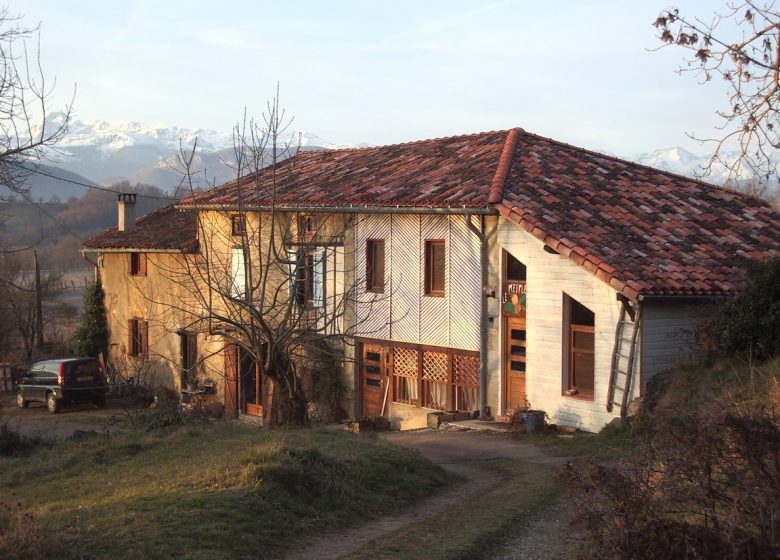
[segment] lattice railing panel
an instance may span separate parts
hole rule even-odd
[[[394,375],[405,377],[418,377],[418,350],[410,348],[400,347],[395,347],[393,350],[393,371]]]
[[[479,386],[479,358],[474,356],[470,356],[454,354],[452,367],[453,371],[453,384],[471,386]]]
[[[422,375],[424,379],[446,383],[448,380],[448,353],[432,351],[424,351],[423,354]]]

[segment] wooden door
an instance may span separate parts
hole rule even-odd
[[[381,416],[386,405],[388,382],[387,378],[390,355],[388,347],[376,344],[364,343],[362,347],[361,364],[361,374],[363,415],[367,417]]]
[[[263,398],[261,367],[250,355],[246,354],[241,357],[240,364],[241,369],[240,376],[240,391],[241,395],[242,411],[247,414],[255,416],[263,416]]]
[[[505,321],[504,346],[505,382],[505,409],[508,413],[517,409],[525,404],[526,396],[526,324],[525,317],[512,317],[506,316]]]
[[[184,389],[189,389],[196,377],[197,353],[197,334],[188,332],[180,332],[181,370],[180,386]]]
[[[225,376],[224,399],[224,412],[226,418],[236,418],[238,414],[238,401],[237,397],[239,364],[238,363],[238,347],[234,345],[229,345],[224,348]]]

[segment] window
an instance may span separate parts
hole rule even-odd
[[[384,240],[368,239],[366,247],[366,292],[383,293],[384,289],[385,263]]]
[[[590,310],[571,297],[564,295],[564,311],[567,315],[568,355],[568,389],[567,394],[576,394],[589,399],[594,399],[594,384],[595,332],[595,314]]]
[[[313,239],[317,232],[317,224],[315,216],[310,214],[303,214],[298,217],[298,228],[300,241],[304,242]]]
[[[233,236],[242,236],[245,232],[245,222],[243,216],[239,214],[231,216],[231,232]]]
[[[401,343],[386,347],[392,356],[389,374],[392,381],[391,398],[393,402],[440,410],[474,411],[478,409],[479,365],[479,352]]]
[[[130,257],[129,274],[132,276],[147,276],[147,257],[146,253],[134,252],[130,253]]]
[[[298,306],[322,307],[324,305],[325,269],[326,252],[324,248],[318,248],[312,251],[288,251],[289,285],[290,293]]]
[[[135,357],[144,357],[148,356],[148,322],[137,318],[129,319],[129,324],[128,329],[129,333],[128,350],[129,355]]]
[[[230,294],[233,298],[240,299],[245,299],[247,296],[247,285],[244,252],[243,247],[233,247],[231,251],[231,285]]]
[[[526,267],[524,264],[509,253],[504,250],[505,260],[505,280],[512,282],[526,282]]]
[[[424,291],[425,295],[441,297],[445,297],[445,244],[444,240],[425,240],[425,276]]]

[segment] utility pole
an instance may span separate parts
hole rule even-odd
[[[38,350],[43,350],[43,328],[42,305],[42,295],[40,273],[40,269],[37,251],[34,249],[35,279],[35,291],[36,305],[35,309],[36,317],[36,346]]]

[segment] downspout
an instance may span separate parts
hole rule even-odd
[[[485,220],[484,215],[480,216],[480,229],[472,223],[472,214],[466,214],[466,221],[468,229],[478,237],[480,242],[480,260],[481,282],[480,307],[480,366],[479,387],[480,419],[488,418],[487,407],[487,367],[488,333],[487,329],[488,319],[487,297],[488,279],[488,240],[485,231]]]
[[[99,277],[99,268],[98,263],[91,260],[87,255],[87,250],[81,250],[82,257],[89,263],[93,265],[94,278],[94,282],[98,283],[97,282]]]

